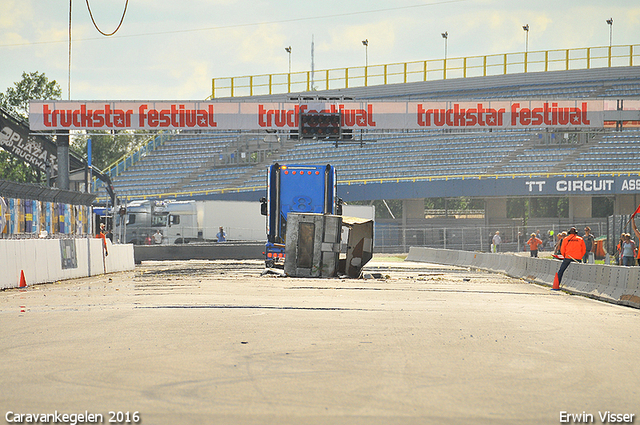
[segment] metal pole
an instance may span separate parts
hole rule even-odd
[[[57,183],[58,189],[65,190],[69,190],[69,130],[63,130],[58,132],[57,141],[58,168]]]
[[[443,228],[443,248],[446,249],[447,249],[447,229],[445,228]]]

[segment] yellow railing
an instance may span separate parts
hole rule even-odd
[[[399,63],[319,70],[312,73],[310,71],[249,76],[216,78],[212,79],[212,98],[247,96],[348,88],[457,78],[562,70],[601,68],[620,66],[630,66],[640,63],[640,45],[623,45],[509,53],[458,58],[437,59]]]
[[[549,172],[525,173],[503,174],[460,174],[429,176],[411,177],[397,177],[364,179],[344,180],[338,180],[338,185],[350,185],[354,184],[363,185],[369,184],[392,183],[448,180],[452,179],[459,180],[476,180],[526,177],[530,178],[537,177],[543,178],[556,177],[573,177],[577,178],[581,177],[594,176],[598,177],[605,176],[640,176],[640,172],[636,171],[625,171],[615,172],[595,171],[593,172],[557,172],[553,173]],[[143,195],[134,195],[128,197],[131,199],[166,199],[180,197],[189,197],[216,194],[247,192],[252,192],[260,190],[266,190],[266,181],[265,184],[249,187],[216,189],[191,191],[173,192],[161,192],[153,194]]]

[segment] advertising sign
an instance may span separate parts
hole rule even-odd
[[[45,171],[48,163],[52,167],[54,171],[57,171],[57,165],[56,154],[57,148],[55,144],[43,137],[33,136],[29,135],[25,128],[10,120],[0,114],[0,147],[17,156],[40,170]]]
[[[428,102],[380,102],[294,103],[266,103],[179,101],[30,101],[30,130],[113,130],[134,129],[157,130],[163,129],[276,130],[298,130],[300,114],[321,113],[341,113],[341,128],[378,130],[401,129],[474,129],[492,128],[499,129],[522,128],[583,128],[602,127],[604,123],[604,102],[600,100],[546,100],[479,101],[455,102],[450,101]]]

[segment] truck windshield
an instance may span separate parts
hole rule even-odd
[[[167,223],[167,214],[154,214],[152,217],[152,221],[151,226],[154,227],[166,227]]]

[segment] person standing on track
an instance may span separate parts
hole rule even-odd
[[[559,284],[562,280],[562,277],[569,264],[573,262],[580,262],[585,255],[586,249],[583,239],[579,236],[576,228],[572,227],[568,232],[567,236],[562,241],[561,250],[561,254],[563,257],[563,261],[557,274]]]
[[[220,226],[219,229],[219,231],[216,236],[217,238],[217,242],[225,242],[226,240],[226,234],[222,226]]]
[[[621,265],[626,266],[634,266],[636,253],[635,242],[631,239],[631,235],[627,233],[624,238],[623,242],[621,244],[621,259],[622,257]]]
[[[537,237],[536,233],[531,233],[531,237],[529,239],[526,243],[529,245],[530,249],[530,256],[533,257],[537,257],[538,255],[538,251],[539,247],[543,245],[543,244],[542,240]]]
[[[492,239],[492,252],[496,253],[499,252],[499,246],[502,242],[502,240],[500,236],[500,232],[496,230],[495,234]]]
[[[589,258],[589,254],[593,249],[594,242],[595,238],[593,234],[591,234],[591,230],[589,226],[586,226],[584,230],[585,231],[585,235],[583,236],[583,240],[585,244],[586,250],[585,254],[582,260],[583,263],[587,263]]]
[[[100,231],[97,235],[96,233],[96,238],[98,238],[102,239],[103,250],[104,256],[108,256],[107,243],[106,243],[105,224],[101,222],[100,227]]]

